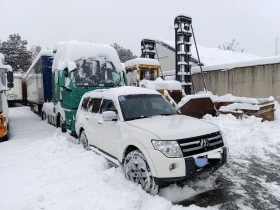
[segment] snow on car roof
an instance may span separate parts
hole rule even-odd
[[[128,86],[125,86],[121,87],[111,88],[109,89],[95,90],[85,93],[84,97],[110,96],[116,98],[119,96],[124,95],[130,95],[147,94],[151,94],[162,95],[157,91],[152,89],[136,87]]]
[[[210,48],[198,45],[198,50],[201,62],[204,66],[214,65],[218,65],[223,64],[235,62],[246,61],[258,59],[262,58],[261,57],[255,55],[242,53],[240,52],[236,52],[225,50],[224,50],[217,48]],[[166,40],[158,37],[154,38],[146,38],[148,39],[157,41],[159,43],[163,43],[163,44],[168,46],[171,50],[175,52],[175,41]],[[196,49],[194,45],[191,46],[192,58],[193,58],[197,60],[197,56]]]
[[[31,65],[27,71],[24,77],[26,77],[37,62],[42,56],[53,56],[53,52],[52,50],[44,49],[43,50],[42,49],[33,61]]]
[[[160,66],[160,65],[159,61],[155,59],[143,58],[134,58],[136,59],[132,59],[125,62],[125,67],[137,66],[138,65],[144,64],[149,65],[153,65]]]
[[[117,53],[115,49],[111,46],[107,44],[99,44],[83,42],[78,41],[74,40],[69,40],[71,41],[61,42],[57,43],[54,48],[56,51],[53,62],[52,70],[54,71],[58,69],[61,70],[65,69],[67,67],[69,71],[75,70],[76,66],[75,61],[82,59],[92,58],[99,57],[107,57],[105,58],[109,61],[113,63],[117,71],[122,71],[122,67],[121,62]]]

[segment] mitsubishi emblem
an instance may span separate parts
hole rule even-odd
[[[202,148],[204,148],[206,150],[207,147],[210,146],[210,145],[207,139],[201,139],[201,142],[200,143]]]

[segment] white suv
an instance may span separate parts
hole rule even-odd
[[[209,173],[218,168],[227,162],[228,152],[228,148],[227,144],[223,139],[219,129],[216,125],[202,120],[182,115],[171,105],[157,91],[143,88],[131,87],[121,87],[104,90],[97,90],[86,93],[82,98],[76,116],[76,131],[79,136],[79,141],[83,144],[85,148],[90,148],[116,165],[123,166],[126,177],[131,180],[142,185],[143,189],[153,194],[157,193],[159,187],[178,182],[194,177],[204,172]]]

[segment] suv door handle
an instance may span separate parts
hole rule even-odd
[[[98,124],[103,125],[103,123],[99,121],[98,120]]]
[[[86,120],[89,120],[88,116],[87,118],[86,116]]]

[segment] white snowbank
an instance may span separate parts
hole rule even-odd
[[[136,59],[132,59],[125,62],[125,67],[129,67],[141,65],[142,63],[142,65],[146,64],[147,65],[151,65],[160,66],[160,65],[159,61],[155,59],[143,58],[134,58]]]
[[[38,209],[51,210],[55,209],[60,210],[95,209],[152,210],[160,209],[171,210],[179,210],[183,209],[198,210],[206,209],[210,210],[219,209],[216,207],[201,208],[193,205],[186,207],[175,205],[167,199],[158,195],[153,196],[143,191],[141,187],[126,179],[121,168],[109,168],[106,160],[93,152],[84,150],[81,145],[77,145],[76,140],[67,134],[63,134],[57,129],[43,121],[26,107],[22,107],[12,109],[12,117],[14,133],[11,140],[0,144],[0,197],[1,195],[0,209],[12,209],[10,210],[25,209],[32,210]]]
[[[144,79],[139,82],[139,86],[151,89],[160,90],[181,90],[182,88],[182,86],[180,82],[173,80],[175,81],[170,80],[166,80],[166,81],[159,77],[154,81],[152,81]]]
[[[258,58],[240,61],[230,61],[229,59],[229,62],[221,64],[213,64],[205,66],[202,67],[203,71],[225,70],[229,70],[234,68],[243,67],[253,66],[262,65],[266,65],[271,64],[280,63],[280,56],[272,56],[274,57]],[[195,67],[191,69],[193,75],[195,73],[200,73],[201,71],[199,67]]]
[[[229,51],[222,50],[217,48],[210,48],[198,45],[198,50],[201,62],[204,66],[211,66],[215,65],[224,64],[235,62],[246,61],[260,59],[261,57],[254,55],[237,52]],[[166,40],[156,37],[158,38],[153,38],[150,40],[155,40],[161,42],[162,42],[167,45],[174,49],[175,49],[175,41]],[[198,60],[195,45],[191,46],[192,58]],[[200,69],[198,68],[192,68],[195,69]]]
[[[54,58],[53,63],[52,69],[53,71],[58,69],[61,70],[65,69],[67,67],[71,70],[75,70],[75,65],[73,65],[74,62],[80,59],[84,59],[100,57],[104,57],[109,61],[113,63],[117,71],[122,71],[122,66],[120,60],[116,51],[112,46],[105,44],[98,44],[82,42],[74,40],[69,40],[71,41],[61,42],[57,43],[54,48],[56,49],[56,53]]]
[[[27,71],[25,75],[25,77],[27,76],[34,66],[38,61],[41,57],[42,56],[53,56],[53,51],[51,50],[50,50],[45,49],[41,50],[37,56],[33,61],[31,65]]]

